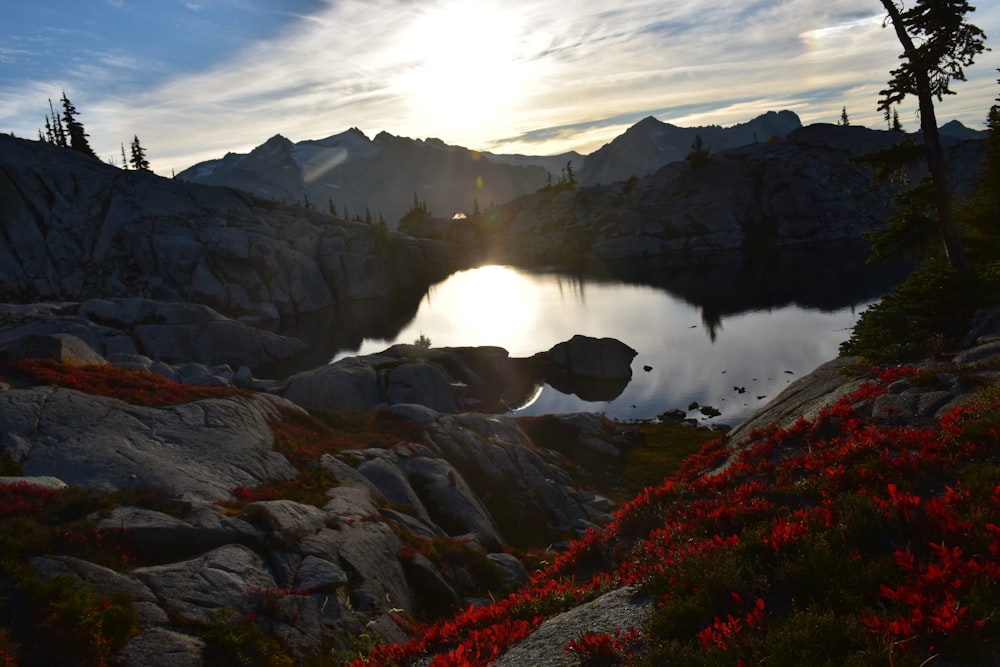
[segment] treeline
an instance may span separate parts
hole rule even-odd
[[[64,91],[60,100],[62,107],[61,113],[57,113],[51,99],[49,99],[49,114],[45,115],[44,130],[39,129],[39,140],[58,146],[72,149],[95,159],[99,159],[91,147],[88,140],[89,135],[85,130],[83,123],[79,119],[79,113]],[[135,134],[129,148],[131,152],[127,158],[124,143],[121,144],[122,168],[144,171],[150,171],[150,164],[147,158],[145,149],[141,144],[138,138]]]

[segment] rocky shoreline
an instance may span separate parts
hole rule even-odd
[[[282,481],[293,483],[306,472],[277,435],[309,416],[289,398],[260,390],[160,407],[137,406],[121,399],[17,380],[16,359],[47,350],[51,360],[67,366],[104,363],[98,352],[72,334],[34,334],[6,340],[4,351],[10,381],[0,386],[0,438],[8,468],[13,462],[19,473],[0,479],[5,488],[59,490],[69,486],[101,493],[140,488],[157,489],[169,499],[169,510],[121,503],[87,518],[108,541],[126,546],[133,562],[117,570],[73,555],[36,555],[30,564],[41,579],[67,573],[103,597],[126,593],[138,615],[138,631],[115,656],[123,664],[202,664],[207,649],[203,629],[221,614],[252,615],[298,660],[369,633],[391,642],[406,639],[395,618],[402,609],[417,616],[476,603],[484,595],[499,596],[527,582],[528,568],[506,551],[512,536],[524,535],[528,516],[532,535],[573,536],[610,520],[613,502],[584,488],[573,476],[574,456],[616,457],[632,446],[632,427],[584,413],[551,418],[573,444],[558,451],[535,444],[514,418],[466,411],[442,411],[410,401],[380,404],[384,439],[366,448],[331,449],[312,461],[328,480],[321,506],[283,498],[259,499],[253,490]],[[927,362],[925,381],[901,380],[871,406],[869,419],[903,422],[932,418],[966,399],[975,388],[997,380],[1000,355],[1000,310],[982,314],[964,348],[947,361]],[[849,372],[858,359],[837,359],[799,380],[727,436],[735,447],[750,431],[769,425],[785,426],[816,413],[859,385]],[[626,594],[594,602],[605,611],[554,618],[546,624],[569,638],[604,614],[619,621],[622,613],[639,620],[645,607]],[[419,545],[448,544],[482,566],[477,578],[448,560],[432,561]],[[418,351],[431,358],[497,360],[495,349]],[[527,649],[534,664],[568,664],[534,641]],[[49,306],[8,308],[5,313],[29,311],[51,313]],[[268,608],[262,611],[260,591],[271,591]],[[326,437],[317,428],[306,439]]]

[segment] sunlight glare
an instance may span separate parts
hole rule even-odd
[[[524,30],[514,11],[489,3],[462,3],[450,1],[439,5],[416,18],[401,40],[400,50],[414,65],[401,76],[400,83],[409,99],[427,118],[431,127],[453,130],[464,127],[481,127],[495,123],[516,106],[520,82],[532,70],[519,57],[517,52]]]
[[[500,345],[509,349],[520,347],[530,342],[534,323],[537,319],[539,306],[534,289],[530,281],[509,267],[497,266],[485,266],[466,271],[466,279],[455,283],[460,286],[455,294],[447,295],[439,294],[434,297],[450,299],[457,305],[452,311],[455,316],[451,323],[454,333],[461,332],[461,344],[470,345],[484,344]]]

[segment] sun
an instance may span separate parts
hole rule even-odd
[[[407,101],[428,121],[427,126],[448,130],[450,137],[463,129],[494,126],[517,105],[528,81],[536,76],[523,53],[526,41],[523,19],[514,10],[501,8],[491,3],[447,2],[416,16],[402,36],[399,48],[408,65],[398,80]]]

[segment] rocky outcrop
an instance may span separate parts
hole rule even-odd
[[[384,418],[415,425],[416,439],[346,450],[330,449],[299,469],[275,449],[275,425],[304,419],[303,411],[287,400],[263,394],[201,400],[160,408],[144,407],[67,388],[26,386],[21,379],[0,386],[0,443],[4,465],[17,465],[20,474],[0,477],[0,485],[57,494],[75,486],[99,493],[129,490],[150,504],[114,504],[86,518],[98,541],[116,545],[129,566],[120,570],[56,551],[30,562],[40,578],[68,577],[100,596],[127,595],[139,619],[138,632],[115,657],[125,666],[158,662],[161,651],[165,664],[199,664],[212,653],[212,626],[250,618],[298,661],[350,646],[351,638],[364,633],[394,642],[406,637],[392,617],[400,613],[421,615],[451,612],[485,597],[502,595],[529,580],[525,565],[505,551],[511,544],[554,544],[610,520],[611,500],[583,489],[571,474],[576,456],[615,459],[628,444],[627,430],[596,415],[560,416],[561,452],[537,444],[513,418],[472,413],[447,415],[425,406],[397,402]],[[421,350],[441,371],[487,376],[507,354],[489,349]],[[288,482],[320,469],[329,487],[318,505],[283,498],[235,503],[256,488]],[[51,334],[60,352],[78,347],[93,356],[88,361],[112,366],[81,339],[68,334]],[[115,327],[154,305],[137,303],[119,310]],[[408,370],[402,371],[414,398],[422,389]],[[421,552],[420,543],[447,545]],[[402,370],[417,362],[397,360]],[[23,338],[13,344],[29,349]]]
[[[540,192],[482,212],[480,216],[450,223],[463,229],[451,233],[435,227],[434,238],[463,237],[467,247],[478,247],[490,260],[534,264],[571,263],[585,260],[601,263],[668,257],[678,260],[728,262],[737,254],[861,239],[864,233],[883,226],[890,213],[893,186],[875,186],[872,171],[851,161],[853,157],[898,142],[902,135],[852,126],[813,125],[794,130],[782,139],[715,152],[699,166],[676,161],[647,176],[616,183]],[[947,141],[954,191],[960,196],[970,190],[983,154],[983,141]],[[472,230],[479,233],[474,246]]]
[[[377,298],[421,289],[448,273],[451,263],[440,244],[396,235],[370,225],[350,223],[306,208],[279,204],[230,189],[197,185],[159,177],[148,172],[124,171],[68,150],[2,135],[0,143],[0,301],[78,300],[140,296],[163,301],[187,301],[207,305],[227,315],[247,315],[267,319],[316,311],[345,300]]]
[[[286,459],[272,450],[273,438],[266,423],[277,414],[274,400],[261,396],[208,400],[159,409],[130,405],[118,400],[60,388],[35,387],[0,391],[0,432],[5,453],[19,463],[23,475],[54,476],[69,484],[102,491],[146,485],[165,488],[194,500],[213,500],[228,497],[231,490],[238,485],[255,486],[269,479],[290,477],[295,472]]]
[[[600,339],[575,335],[572,339],[527,359],[511,359],[505,349],[494,347],[425,349],[414,345],[395,345],[380,353],[343,359],[331,364],[295,374],[286,380],[281,394],[302,406],[334,410],[369,410],[381,405],[418,403],[440,412],[453,413],[471,410],[490,413],[506,412],[546,382],[564,393],[575,393],[587,400],[611,400],[619,395],[631,379],[631,362],[637,352],[619,341],[608,338]]]
[[[233,381],[235,368],[245,367],[252,370],[295,357],[307,349],[301,340],[276,334],[224,316],[207,306],[180,302],[163,302],[139,298],[121,299],[94,299],[79,303],[68,302],[19,306],[0,303],[0,354],[11,360],[22,358],[43,358],[80,363],[103,362],[104,357],[121,365],[154,370],[173,379],[192,380],[192,365],[229,368],[227,381]]]

